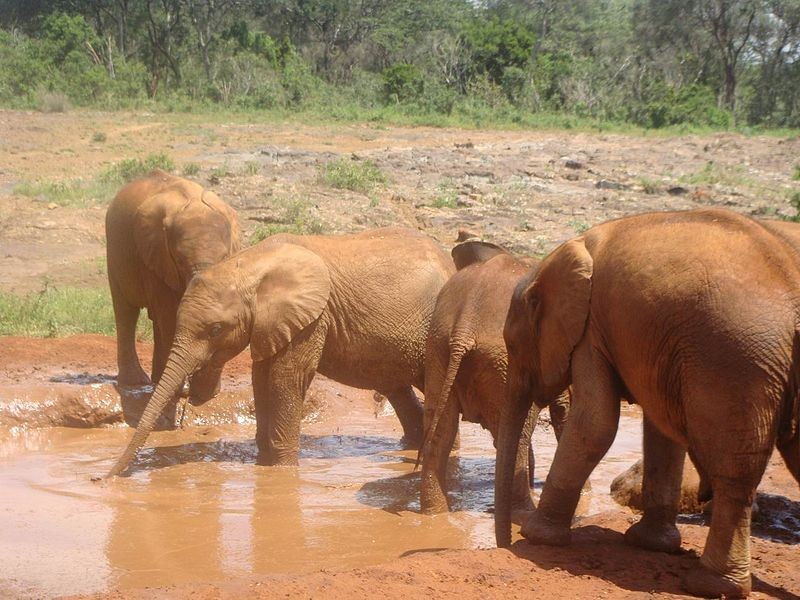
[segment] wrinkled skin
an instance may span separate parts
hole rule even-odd
[[[509,403],[500,425],[496,486],[496,533],[499,546],[509,545],[510,494],[518,442],[532,400],[541,407],[572,384],[570,413],[536,511],[524,524],[521,533],[533,543],[569,544],[571,522],[582,484],[613,442],[618,424],[620,397],[639,403],[644,411],[643,518],[626,532],[628,542],[653,550],[676,551],[681,539],[675,524],[683,463],[687,449],[713,495],[714,507],[709,534],[699,565],[683,577],[686,589],[697,596],[746,596],[751,588],[749,541],[752,500],[773,448],[776,443],[793,475],[800,481],[797,421],[800,365],[800,263],[796,247],[768,226],[727,211],[717,209],[641,215],[599,225],[553,251],[537,273],[523,279],[513,294],[504,333],[509,355],[508,385]]]
[[[177,307],[189,282],[197,272],[234,254],[240,247],[240,230],[235,212],[212,192],[193,182],[157,170],[122,187],[109,206],[106,216],[107,257],[108,273],[116,324],[117,338],[118,384],[122,387],[136,387],[157,382],[163,371],[175,331]],[[150,378],[142,369],[135,347],[136,321],[143,307],[153,323],[154,349]],[[135,427],[142,409],[127,402],[123,393],[123,410],[126,422]],[[174,426],[174,402],[163,426]]]
[[[253,361],[252,377],[257,426],[256,438],[261,465],[297,465],[301,416],[305,393],[316,372],[349,386],[380,391],[389,399],[403,427],[405,440],[410,447],[418,447],[422,436],[422,408],[411,386],[424,388],[424,341],[438,292],[455,269],[451,260],[432,240],[410,229],[385,228],[344,236],[273,236],[194,277],[179,307],[176,337],[164,372],[128,448],[108,475],[122,473],[143,443],[156,419],[187,375],[194,374],[193,383],[205,382],[192,388],[191,402],[202,403],[211,397],[223,365],[249,344]]]
[[[452,253],[458,271],[443,287],[437,300],[426,345],[425,376],[426,399],[424,409],[425,442],[421,451],[422,461],[420,504],[423,513],[439,513],[448,511],[446,488],[446,470],[448,458],[458,431],[459,414],[466,421],[480,423],[496,441],[500,415],[505,399],[507,355],[502,335],[505,318],[514,288],[521,277],[539,263],[533,259],[517,259],[493,244],[477,241],[469,241],[455,247]],[[525,424],[519,446],[514,477],[514,507],[524,510],[532,510],[531,485],[533,468],[530,441],[539,411],[532,410]],[[558,438],[568,407],[567,395],[557,399],[550,407],[552,421]]]

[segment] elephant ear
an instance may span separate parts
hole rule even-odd
[[[167,209],[167,203],[161,194],[156,194],[141,205],[136,214],[133,227],[136,249],[145,265],[172,289],[181,292],[181,282],[177,266],[170,252],[167,237],[171,217]]]
[[[316,320],[326,307],[330,293],[330,276],[327,266],[319,256],[304,248],[291,244],[279,244],[271,247],[259,258],[258,264],[260,281],[257,285],[255,301],[254,322],[250,340],[251,354],[254,361],[267,359],[286,347],[296,335]]]
[[[451,250],[451,254],[458,271],[465,267],[478,262],[484,262],[499,254],[508,254],[506,250],[499,246],[489,242],[475,240],[471,240],[459,244]]]
[[[201,194],[201,200],[205,205],[221,214],[227,219],[228,223],[230,239],[229,252],[230,255],[236,254],[241,248],[241,236],[238,215],[234,209],[222,200],[213,192],[204,188]]]
[[[538,274],[524,294],[533,318],[533,323],[539,339],[535,342],[539,349],[539,364],[542,380],[546,386],[554,386],[562,382],[570,366],[572,352],[583,336],[589,312],[592,283],[593,261],[585,246],[582,237],[565,243],[544,260]]]

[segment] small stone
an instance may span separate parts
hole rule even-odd
[[[681,186],[674,186],[667,189],[667,192],[669,195],[676,196],[687,194],[690,191],[686,188]]]
[[[59,206],[55,203],[51,202],[49,204],[48,202],[47,208],[50,210],[56,209]]]
[[[567,159],[565,162],[565,167],[571,169],[581,169],[585,168],[585,165],[581,162],[577,160],[571,159]]]
[[[624,184],[603,179],[600,179],[594,186],[599,189],[622,190],[627,189],[628,186]]]

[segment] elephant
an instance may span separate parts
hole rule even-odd
[[[240,247],[240,229],[235,211],[212,192],[193,182],[157,169],[123,186],[110,204],[106,213],[107,269],[116,325],[117,341],[118,384],[123,387],[135,387],[157,382],[163,371],[175,331],[178,304],[190,280],[203,269],[239,251]],[[151,378],[143,371],[135,347],[136,322],[143,307],[153,323],[154,344]],[[135,426],[139,416],[130,406],[123,402],[125,420]],[[174,404],[167,419],[167,425],[174,424]]]
[[[429,514],[447,512],[446,471],[448,457],[457,435],[459,414],[467,421],[480,423],[496,441],[500,412],[505,400],[504,394],[507,356],[502,336],[503,326],[513,290],[519,279],[538,264],[538,260],[516,258],[500,247],[486,242],[471,240],[455,246],[451,253],[458,270],[443,287],[438,296],[426,342],[424,423],[425,441],[421,450],[422,466],[420,486],[420,503],[422,512]],[[516,506],[523,509],[533,509],[530,494],[533,468],[530,441],[536,420],[525,422],[516,465],[514,498]],[[568,407],[568,398],[561,397],[550,406],[551,418],[558,438]]]
[[[795,247],[768,225],[720,208],[644,214],[599,224],[551,252],[538,271],[525,276],[514,291],[503,332],[509,356],[506,411],[501,418],[497,453],[495,530],[498,546],[510,545],[510,501],[518,443],[532,403],[539,408],[572,384],[571,409],[536,511],[522,524],[522,535],[533,543],[564,545],[570,542],[570,526],[581,487],[614,440],[622,398],[639,404],[643,411],[643,517],[624,534],[628,542],[654,551],[677,551],[681,540],[675,522],[686,450],[714,495],[709,536],[698,564],[685,574],[683,584],[690,593],[702,596],[746,597],[751,588],[749,539],[752,501],[772,451],[776,445],[794,477],[800,482],[800,335],[800,262]]]
[[[200,404],[211,398],[224,364],[250,344],[259,464],[297,466],[302,405],[307,389],[316,372],[351,387],[377,390],[388,398],[402,425],[406,445],[417,448],[422,438],[422,407],[411,386],[423,390],[425,339],[438,292],[455,270],[451,258],[431,239],[412,229],[383,228],[347,235],[275,235],[203,271],[190,282],[178,310],[176,335],[163,375],[125,452],[111,469],[109,476],[122,473],[142,445],[158,416],[187,375],[193,374],[190,402]]]

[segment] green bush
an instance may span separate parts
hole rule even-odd
[[[366,194],[377,186],[386,183],[386,177],[376,164],[370,160],[354,160],[342,158],[325,164],[321,168],[318,178],[321,182],[334,188],[345,189]]]
[[[386,68],[383,72],[384,91],[383,91],[386,101],[398,103],[417,99],[422,95],[424,88],[424,80],[420,71],[416,66],[406,63],[399,63]]]
[[[509,67],[523,68],[530,59],[535,37],[525,25],[517,20],[507,19],[502,20],[495,16],[490,19],[475,19],[465,28],[462,34],[466,45],[472,55],[473,67],[480,73],[487,73],[492,82],[496,84],[501,84],[505,70]]]
[[[120,183],[125,183],[134,179],[142,176],[157,168],[170,172],[175,171],[175,163],[171,157],[163,153],[153,153],[148,155],[143,159],[136,158],[124,160],[114,164],[100,174],[100,179],[107,182]]]
[[[732,124],[732,117],[730,113],[718,107],[716,98],[713,92],[709,87],[695,84],[676,89],[667,86],[662,82],[656,82],[651,87],[648,94],[652,99],[644,104],[639,108],[634,109],[633,120],[646,127],[657,128],[685,123],[725,128]]]

